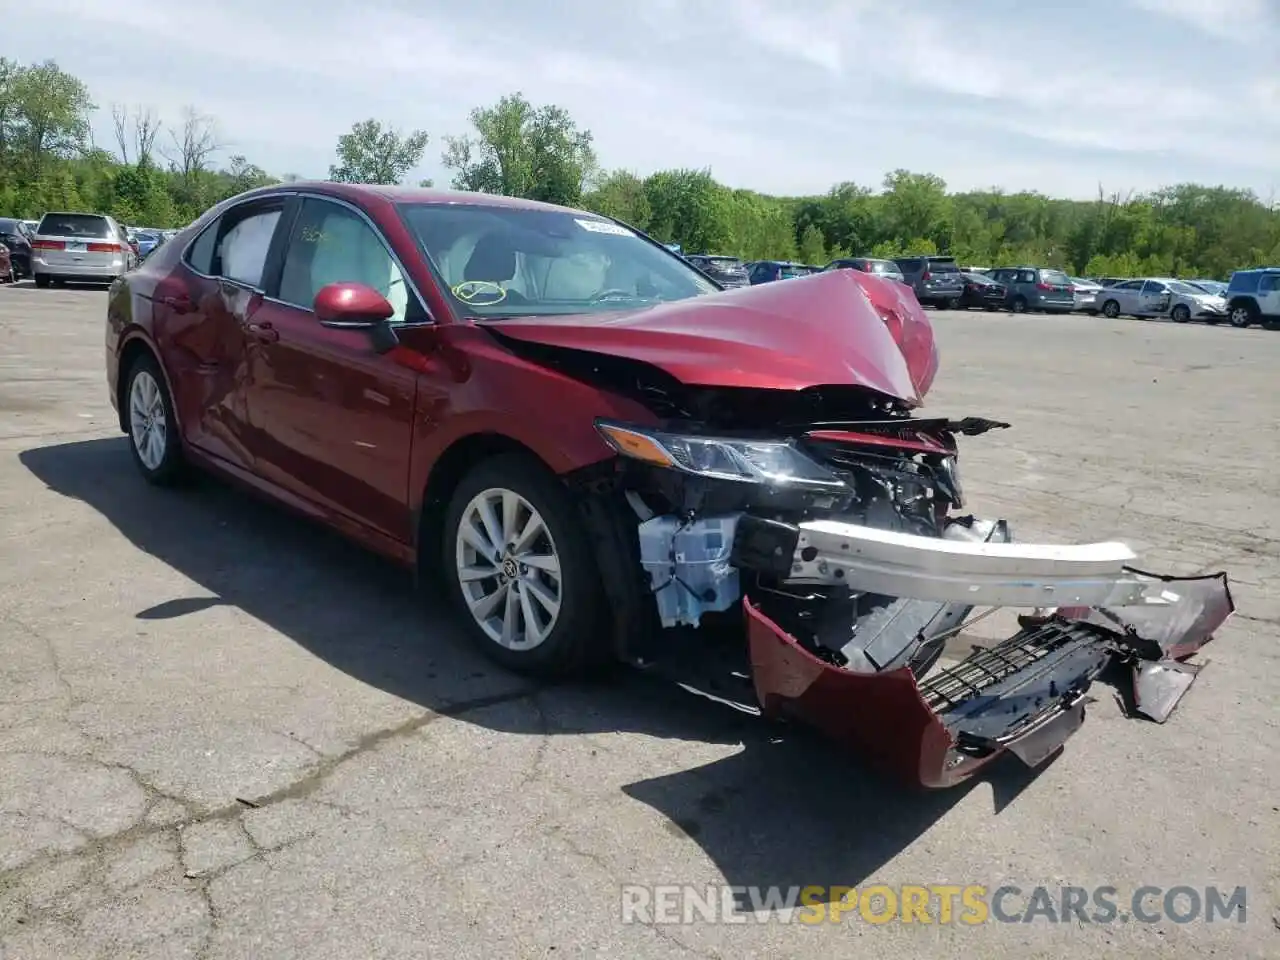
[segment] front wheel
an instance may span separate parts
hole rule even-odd
[[[1187,306],[1180,304],[1175,306],[1171,312],[1171,319],[1177,323],[1187,323],[1190,319],[1190,312]]]
[[[448,590],[474,642],[489,658],[521,674],[556,677],[575,675],[607,659],[606,631],[600,629],[602,592],[588,537],[569,493],[553,474],[530,458],[504,454],[476,465],[455,489],[447,510],[441,549]]]
[[[1011,303],[1011,308],[1012,312],[1021,314],[1027,312],[1028,306],[1028,302],[1024,297],[1018,296],[1013,299]]]
[[[186,467],[171,399],[158,363],[150,353],[141,354],[129,370],[125,393],[125,423],[135,464],[148,482],[158,486],[170,486],[184,477]]]

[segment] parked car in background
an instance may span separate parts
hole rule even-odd
[[[1189,284],[1172,278],[1140,278],[1120,282],[1099,294],[1100,309],[1103,314],[1112,318],[1123,315],[1145,318],[1168,316],[1176,322],[1187,322],[1195,317],[1213,325],[1226,317],[1226,301]]]
[[[23,220],[9,218],[0,218],[0,241],[8,248],[12,271],[20,278],[31,276],[32,253],[31,245],[32,233]]]
[[[1069,277],[1074,295],[1074,310],[1096,315],[1099,309],[1097,301],[1098,295],[1106,288],[1085,278],[1079,278]]]
[[[698,255],[689,255],[683,259],[722,285],[728,287],[738,287],[747,286],[749,282],[746,268],[739,257],[702,254]]]
[[[1128,280],[1129,278],[1103,277],[1099,278],[1092,278],[1096,283],[1104,288],[1109,288],[1117,284]]]
[[[1184,281],[1211,294],[1225,297],[1228,288],[1228,284],[1220,281],[1205,279],[1198,279],[1194,280]]]
[[[34,235],[35,231],[39,224],[39,220],[24,220],[21,221],[27,228],[29,234]]]
[[[1005,308],[1007,291],[1004,285],[990,277],[980,273],[964,272],[961,274],[964,284],[959,306],[963,308],[980,307],[990,311]]]
[[[158,231],[144,230],[135,233],[135,238],[139,260],[144,260],[157,247],[163,242],[163,237]]]
[[[827,271],[838,269],[853,269],[873,274],[905,283],[905,278],[902,272],[894,261],[884,259],[859,257],[837,259],[826,265],[823,269]]]
[[[931,305],[953,309],[958,307],[964,288],[964,280],[954,258],[938,256],[908,256],[893,259],[903,276],[903,282],[912,287],[921,305]]]
[[[792,279],[808,275],[809,271],[802,265],[787,261],[762,260],[747,264],[749,283],[754,285],[788,279]]]
[[[1005,286],[1007,290],[1006,304],[1011,311],[1017,313],[1036,311],[1051,313],[1068,313],[1075,309],[1074,291],[1069,277],[1061,270],[1028,266],[996,269],[992,274],[993,279]]]
[[[2,242],[0,242],[0,283],[16,283],[18,279],[17,273],[11,253],[8,247]]]
[[[1242,328],[1260,322],[1269,329],[1280,329],[1280,266],[1237,271],[1231,277],[1225,298],[1230,324]]]
[[[110,282],[132,269],[137,260],[123,227],[108,215],[66,212],[62,213],[47,213],[40,222],[32,241],[33,259],[33,276],[38,287],[46,288],[53,282],[79,281],[86,282]]]

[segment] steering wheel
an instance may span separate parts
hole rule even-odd
[[[605,290],[594,296],[591,302],[596,303],[611,299],[620,299],[633,300],[637,299],[635,292],[615,288]]]

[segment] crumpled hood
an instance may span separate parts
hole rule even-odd
[[[636,310],[547,318],[514,318],[483,324],[512,339],[635,359],[658,367],[684,383],[699,386],[799,389],[827,385],[850,385],[868,388],[915,406],[921,403],[936,374],[938,357],[931,324],[908,287],[894,281],[851,270],[838,270],[811,276],[731,290]]]

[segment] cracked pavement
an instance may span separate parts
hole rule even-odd
[[[963,474],[975,511],[1009,517],[1017,537],[1128,539],[1150,567],[1231,572],[1239,613],[1203,655],[1211,663],[1166,726],[1124,718],[1107,685],[1098,685],[1086,725],[1057,760],[1034,774],[1006,765],[981,782],[941,794],[904,794],[812,737],[775,728],[641,677],[625,676],[593,687],[529,685],[471,654],[445,613],[414,598],[407,575],[321,531],[211,480],[185,492],[151,491],[138,479],[104,393],[101,290],[39,290],[0,287],[0,817],[0,958],[115,958],[681,957],[847,957],[858,945],[886,958],[974,949],[989,957],[1275,957],[1280,950],[1280,792],[1276,770],[1280,618],[1280,402],[1274,387],[1280,334],[1123,320],[937,313],[944,365],[930,407],[1009,420],[1014,429],[964,441]],[[1247,923],[901,925],[748,923],[653,926],[620,923],[620,883],[907,884],[1248,886]],[[995,617],[975,627],[970,643],[999,628]]]

